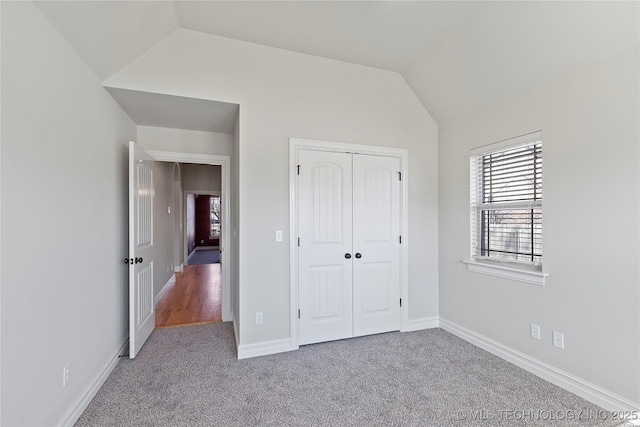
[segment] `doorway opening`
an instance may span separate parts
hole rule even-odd
[[[221,222],[221,197],[219,193],[209,194],[201,191],[195,194],[190,192],[185,194],[184,201],[177,198],[176,212],[184,212],[185,232],[174,237],[174,249],[181,253],[179,247],[185,241],[187,255],[179,270],[175,272],[175,281],[158,302],[156,308],[156,328],[160,329],[173,327],[222,322],[222,276],[220,254]],[[212,174],[201,185],[219,188],[220,176],[219,166],[200,165],[199,172],[206,172],[208,168],[210,173],[201,173],[200,177]],[[191,182],[189,173],[194,171],[188,165],[175,165],[183,167],[186,182]],[[182,193],[182,182],[173,189],[179,188]]]
[[[236,212],[232,218],[228,212],[232,202],[238,213],[238,188],[237,181],[239,166],[238,158],[240,138],[239,105],[235,103],[105,86],[105,88],[137,126],[137,137],[141,150],[148,153],[154,166],[164,164],[168,179],[162,182],[167,185],[160,193],[175,198],[158,200],[156,191],[149,191],[150,205],[145,207],[158,219],[163,228],[157,228],[172,236],[154,236],[150,245],[154,247],[154,252],[144,257],[145,262],[153,262],[153,274],[149,274],[150,300],[145,302],[145,308],[150,307],[144,320],[155,319],[155,307],[166,291],[176,281],[175,273],[183,272],[185,264],[184,247],[184,216],[176,218],[184,196],[176,186],[184,177],[179,166],[175,166],[173,184],[170,177],[175,164],[218,165],[222,171],[221,200],[227,200],[221,207],[222,214],[219,250],[222,254],[220,268],[222,310],[222,321],[231,321],[239,311],[238,303],[239,295],[237,283],[239,253],[236,238],[239,232],[239,218]],[[129,312],[129,325],[141,322],[136,316],[140,317],[134,285],[130,285]],[[130,236],[138,229],[135,223],[136,213],[130,208],[129,217]],[[135,156],[130,156],[129,171],[129,183],[134,182],[133,176]],[[231,187],[231,155],[234,155],[233,173],[235,178]],[[140,192],[130,191],[130,199],[140,196]],[[168,240],[173,241],[174,235],[179,244],[172,245]],[[130,334],[130,340],[135,341],[135,334]],[[130,237],[130,244],[136,240]],[[175,190],[172,196],[171,187]],[[236,327],[233,331],[238,335]]]
[[[150,155],[158,162],[173,163],[173,181],[174,239],[173,252],[175,281],[167,286],[158,296],[156,308],[156,327],[160,328],[194,324],[211,323],[231,320],[231,289],[230,272],[232,268],[230,229],[230,156],[224,156],[169,152],[149,151]],[[195,212],[197,194],[207,212],[203,215],[205,235],[199,236],[197,245],[189,249],[190,231],[189,216]],[[215,249],[218,262],[202,264],[189,257],[192,252],[203,252]],[[218,174],[215,187],[206,188],[202,183],[204,178],[210,179],[215,170]],[[189,180],[190,169],[196,171],[200,180]],[[189,208],[191,198],[193,202],[193,209]],[[196,239],[195,226],[192,238]],[[196,247],[201,251],[190,250]],[[224,256],[226,250],[230,256]]]
[[[220,262],[221,213],[222,198],[220,194],[213,192],[206,192],[200,191],[196,193],[189,192],[185,195],[186,229],[186,265],[214,264]]]

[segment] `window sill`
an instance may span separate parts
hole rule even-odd
[[[544,286],[546,278],[548,274],[536,271],[486,262],[482,262],[474,260],[463,260],[469,271],[515,280],[540,286]]]

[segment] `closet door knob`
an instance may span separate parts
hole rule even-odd
[[[363,256],[359,253],[356,253],[355,256],[355,257],[359,259]]]
[[[345,256],[346,259],[350,259],[351,258],[351,254],[350,253],[346,253]]]

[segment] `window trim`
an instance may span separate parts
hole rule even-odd
[[[490,260],[465,259],[461,262],[466,263],[468,271],[499,277],[505,278],[541,286],[545,286],[545,280],[548,275],[548,273],[537,271],[513,264],[506,265]]]
[[[474,148],[470,150],[470,156],[475,156],[493,154],[493,153],[507,149],[517,148],[521,146],[529,145],[533,141],[542,139],[542,131],[537,131],[526,134],[478,147]]]
[[[544,263],[538,265],[525,263],[520,263],[516,261],[502,261],[498,259],[494,259],[482,258],[474,255],[473,250],[473,242],[478,238],[471,236],[470,232],[470,247],[469,258],[461,261],[466,264],[468,271],[509,279],[541,286],[544,286],[547,275],[549,274],[542,271]],[[530,144],[534,141],[538,140],[542,140],[542,131],[538,131],[527,134],[472,149],[469,155],[471,159],[475,157],[487,155],[504,150],[516,148]],[[477,221],[477,209],[482,205],[470,205],[470,211],[471,215],[470,222]],[[542,201],[537,202],[533,201],[526,201],[521,204],[537,205],[542,209]],[[520,203],[508,203],[510,209],[515,207]],[[471,185],[473,176],[472,178],[470,175],[469,180]]]

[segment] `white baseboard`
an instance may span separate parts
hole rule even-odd
[[[195,249],[195,251],[202,250],[212,250],[219,249],[219,246],[196,246]]]
[[[407,328],[402,332],[408,332],[421,330],[428,329],[439,328],[439,316],[434,316],[430,317],[409,320],[407,324]]]
[[[129,344],[129,339],[127,335],[117,349],[113,351],[103,367],[94,378],[86,389],[67,414],[58,425],[65,427],[71,427],[75,424],[107,379],[115,367],[123,353],[128,350]]]
[[[184,268],[184,263],[178,266],[174,266],[174,272],[177,272],[182,273]]]
[[[160,300],[171,286],[176,283],[176,277],[174,273],[171,277],[163,287],[155,298],[154,303],[157,305]]]
[[[511,363],[589,401],[609,411],[640,411],[640,403],[634,402],[573,375],[511,348],[473,331],[441,317],[439,321],[441,328],[476,346],[481,348]]]
[[[238,359],[242,359],[273,354],[296,350],[299,348],[292,346],[291,341],[289,338],[285,339],[269,341],[246,345],[239,345],[237,350],[238,354]]]

